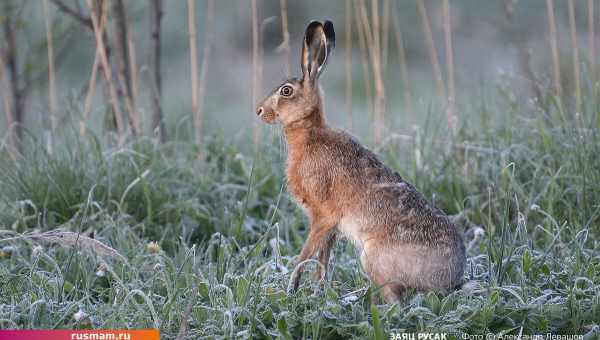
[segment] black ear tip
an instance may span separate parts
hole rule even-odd
[[[318,21],[312,20],[308,25],[305,32],[305,38],[307,42],[311,39],[314,33],[318,28],[322,28],[322,24]]]
[[[324,27],[324,32],[329,43],[333,46],[335,45],[335,34],[334,27],[332,21],[328,20],[325,20]]]

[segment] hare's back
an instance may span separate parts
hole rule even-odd
[[[351,136],[343,131],[339,131],[336,136],[337,144],[335,148],[338,160],[344,172],[349,186],[353,186],[356,193],[356,199],[350,209],[354,211],[361,211],[363,221],[369,221],[370,226],[376,226],[384,229],[400,241],[405,241],[429,244],[455,244],[461,240],[454,225],[444,213],[422,195],[412,184],[405,180],[396,172],[380,161],[374,153],[362,145]]]
[[[337,168],[356,183],[364,187],[386,182],[401,182],[402,178],[399,174],[384,164],[373,152],[363,145],[354,137],[348,133],[342,130],[329,130],[327,140],[323,145],[330,159]]]

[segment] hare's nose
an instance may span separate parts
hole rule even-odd
[[[260,108],[259,106],[256,113],[258,116],[262,116],[262,115],[264,112],[264,110],[262,106]]]

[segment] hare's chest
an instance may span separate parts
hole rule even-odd
[[[288,159],[286,172],[288,185],[288,189],[296,201],[307,211],[320,210],[327,202],[331,200],[332,192],[332,183],[330,173],[326,165],[322,162],[321,158],[315,157],[314,153],[306,153],[299,155],[291,153]]]
[[[300,168],[296,164],[292,163],[288,163],[286,174],[287,176],[287,181],[288,189],[291,194],[296,201],[300,205],[305,209],[309,209],[307,205],[309,200],[308,190],[303,182],[303,177]]]
[[[324,198],[322,192],[326,185],[324,177],[320,173],[319,168],[309,159],[293,159],[288,162],[287,169],[287,179],[288,189],[294,198],[305,210],[309,211],[321,204]]]

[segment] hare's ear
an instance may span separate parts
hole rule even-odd
[[[324,31],[326,38],[327,57],[328,59],[331,55],[335,46],[335,34],[334,27],[332,22],[328,20],[326,20],[324,24]]]
[[[303,81],[307,81],[314,82],[322,71],[327,60],[327,38],[323,26],[320,22],[314,21],[307,26],[303,43],[302,58],[301,56],[302,64]]]

